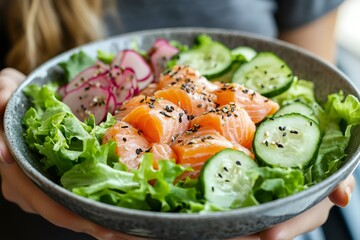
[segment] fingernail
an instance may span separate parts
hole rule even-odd
[[[348,185],[345,189],[345,192],[347,196],[347,202],[345,206],[347,206],[351,199],[352,192],[349,186]]]

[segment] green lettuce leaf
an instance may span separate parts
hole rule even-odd
[[[103,62],[107,64],[110,64],[114,58],[115,56],[115,54],[110,52],[106,52],[99,50],[97,52],[97,59],[98,59]]]
[[[25,140],[29,147],[43,156],[42,162],[45,170],[53,170],[60,177],[76,164],[82,161],[81,157],[87,151],[85,142],[96,138],[96,144],[100,146],[99,138],[102,133],[116,121],[109,117],[107,121],[101,125],[97,126],[86,124],[77,119],[72,113],[68,106],[58,100],[55,96],[55,88],[51,85],[45,85],[41,87],[37,85],[30,85],[23,91],[27,96],[31,98],[33,105],[24,115],[23,122],[26,128],[24,135]]]
[[[263,167],[253,168],[247,172],[248,176],[252,179],[253,182],[252,193],[244,204],[245,206],[257,204],[271,201],[277,199],[286,197],[301,191],[307,188],[304,179],[303,173],[301,170],[288,168],[288,169],[279,168]]]
[[[344,96],[343,92],[335,93],[328,96],[328,100],[324,107],[324,111],[319,114],[318,117],[320,121],[320,126],[324,133],[318,152],[317,158],[314,163],[306,172],[306,179],[309,184],[314,184],[328,177],[341,167],[343,163],[343,159],[346,155],[345,151],[349,143],[351,135],[351,129],[360,123],[360,104],[357,98],[352,95]],[[345,123],[345,127],[342,127],[343,120]]]
[[[182,166],[176,164],[169,160],[160,160],[158,169],[154,169],[152,165],[152,154],[144,154],[139,169],[134,170],[134,180],[140,184],[140,187],[129,191],[124,194],[124,199],[118,206],[147,210],[166,211],[179,211],[179,210],[192,212],[204,210],[204,208],[197,198],[197,190],[195,185],[190,184],[190,186],[185,187],[178,184],[174,185],[175,179],[179,176],[187,169]]]
[[[70,57],[68,61],[66,61],[59,63],[59,64],[63,69],[65,73],[65,80],[68,82],[72,80],[77,74],[86,68],[91,66],[95,64],[97,62],[81,50],[79,52],[74,54]]]
[[[312,105],[315,101],[316,103],[315,98],[314,86],[313,82],[305,80],[299,80],[299,79],[295,77],[293,82],[291,86],[288,90],[277,96],[273,98],[272,99],[280,104],[280,106],[281,106],[294,101],[300,101],[306,104]]]

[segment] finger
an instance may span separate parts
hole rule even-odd
[[[342,207],[346,207],[349,202],[351,198],[352,191],[354,190],[355,185],[355,181],[353,175],[348,176],[343,182],[340,183],[337,187],[329,196],[330,200],[336,205]]]
[[[333,203],[327,198],[315,206],[301,214],[285,222],[275,226],[260,233],[261,240],[284,239],[292,239],[301,234],[307,232],[314,230],[317,227],[323,225],[327,219],[328,215]]]
[[[10,97],[13,92],[18,87],[19,83],[23,81],[25,79],[25,75],[13,69],[7,68],[0,71],[0,116],[2,116],[5,109],[5,107]]]
[[[0,71],[0,76],[5,75],[3,76],[8,76],[14,81],[18,84],[19,84],[27,77],[24,74],[12,68],[6,68]]]

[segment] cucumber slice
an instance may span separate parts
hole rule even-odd
[[[249,62],[242,65],[239,68],[235,73],[233,77],[232,82],[243,84],[248,88],[252,89],[267,97],[273,97],[280,94],[285,91],[290,87],[294,77],[291,70],[286,63],[274,54],[270,52],[260,52]]]
[[[319,123],[319,121],[317,117],[315,115],[313,110],[307,105],[301,102],[293,102],[291,103],[286,105],[280,108],[280,110],[273,116],[276,117],[292,113],[298,113],[303,115],[313,120],[317,123]]]
[[[258,166],[255,161],[248,156],[243,152],[231,149],[225,149],[215,155],[205,163],[200,175],[200,183],[205,199],[212,203],[224,208],[230,208],[240,206],[245,201],[252,189],[252,181],[246,176],[245,171]]]
[[[257,160],[261,161],[265,164],[275,167],[293,167],[302,169],[312,162],[317,152],[321,138],[321,134],[319,126],[315,121],[307,117],[297,113],[292,113],[277,117],[267,119],[258,126],[253,143],[254,150]]]
[[[216,41],[211,40],[208,36],[202,35],[197,38],[197,41],[200,43],[187,51],[180,52],[177,56],[177,64],[183,65],[187,65],[197,70],[204,76],[208,79],[212,79],[220,76],[230,70],[232,62],[232,58],[231,51],[227,47],[220,43]]]

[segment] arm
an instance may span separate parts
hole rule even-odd
[[[320,18],[310,23],[295,29],[290,30],[288,31],[280,32],[279,37],[280,39],[294,44],[309,50],[331,62],[335,62],[335,48],[336,44],[335,39],[335,26],[337,11],[333,10]]]

